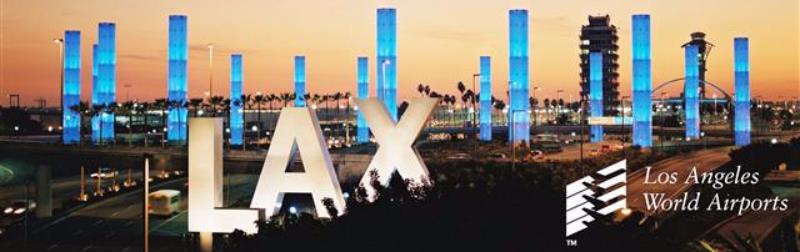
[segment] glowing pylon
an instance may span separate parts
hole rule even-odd
[[[125,182],[124,181],[123,186],[128,187],[135,186],[137,182],[132,179],[132,171],[129,167],[127,178]]]
[[[85,192],[85,175],[84,168],[85,167],[81,166],[80,189],[80,193],[78,197],[78,200],[84,202],[88,200],[88,196]]]
[[[120,187],[117,182],[117,178],[118,174],[116,170],[112,170],[112,174],[113,182],[109,189],[109,191],[111,191],[118,192],[120,189]]]
[[[96,185],[96,189],[94,193],[93,194],[94,196],[98,196],[100,197],[104,196],[104,191],[102,187],[101,188],[102,180],[101,171],[98,167]]]

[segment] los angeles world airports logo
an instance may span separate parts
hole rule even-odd
[[[597,218],[611,214],[626,207],[626,171],[627,165],[625,159],[612,165],[602,169],[591,175],[582,178],[567,185],[566,190],[566,236],[567,238],[587,228],[589,224]],[[578,244],[573,239],[573,245]]]

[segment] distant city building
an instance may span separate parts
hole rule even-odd
[[[618,77],[619,77],[618,70],[619,67],[617,50],[619,48],[617,44],[618,40],[617,30],[616,26],[611,25],[609,15],[602,16],[588,16],[589,24],[582,26],[580,37],[580,57],[581,97],[585,97],[589,95],[590,87],[590,53],[597,52],[602,53],[603,65],[602,72],[603,100],[604,114],[611,115],[616,115],[619,104]]]

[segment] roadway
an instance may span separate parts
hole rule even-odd
[[[143,200],[141,188],[139,189],[97,202],[38,227],[31,228],[27,250],[46,251],[141,251],[143,242],[142,234],[143,230],[142,219]],[[155,185],[151,187],[151,191],[163,189],[171,189],[184,191],[180,204],[182,210],[178,214],[168,217],[151,216],[150,222],[151,232],[151,238],[159,236],[181,236],[187,231],[186,220],[186,209],[187,201],[185,184],[186,178],[180,178]],[[245,198],[248,203],[255,187],[256,175],[230,175],[230,197],[240,205]],[[159,244],[155,242],[150,242],[151,251],[170,251],[175,244]]]

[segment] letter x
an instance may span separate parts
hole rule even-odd
[[[377,171],[381,185],[387,185],[394,171],[398,171],[402,178],[420,182],[428,178],[429,172],[416,151],[412,148],[412,144],[427,121],[438,102],[436,98],[414,98],[398,123],[396,124],[381,101],[374,98],[369,99],[360,99],[356,101],[378,143],[379,147],[361,180],[361,184],[366,188],[371,200],[373,200],[374,190],[370,185],[371,180],[370,171]]]

